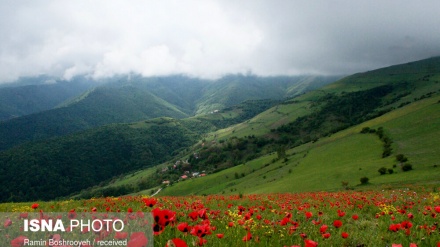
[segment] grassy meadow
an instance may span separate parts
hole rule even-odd
[[[348,182],[349,187],[355,189],[364,189],[376,186],[384,186],[397,183],[404,185],[408,183],[438,183],[440,172],[440,153],[435,151],[440,144],[440,97],[434,97],[413,103],[379,117],[321,139],[316,142],[307,144],[288,150],[286,159],[277,160],[277,153],[267,155],[238,166],[204,177],[180,182],[168,187],[160,193],[164,195],[203,194],[267,193],[272,192],[294,192],[328,190],[342,190],[342,182]],[[363,127],[377,128],[382,127],[392,140],[392,155],[382,159],[383,144],[376,134],[360,134]],[[414,168],[410,171],[404,173],[395,158],[396,154],[404,154]],[[392,174],[381,175],[377,170],[382,167],[393,170]],[[360,180],[363,176],[369,178],[369,184],[361,185]]]

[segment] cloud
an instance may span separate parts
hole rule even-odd
[[[440,26],[440,19],[436,18],[437,2],[433,0],[420,2],[391,0],[379,2],[338,0],[334,1],[277,0],[273,1],[254,0],[232,1],[209,0],[203,1],[191,0],[179,1],[175,0],[153,1],[130,0],[60,1],[51,0],[21,1],[5,0],[0,5],[0,82],[10,81],[22,76],[46,74],[69,79],[76,75],[85,74],[98,78],[133,72],[147,76],[179,73],[208,78],[215,78],[227,73],[245,73],[249,71],[263,75],[316,73],[321,74],[335,74],[352,73],[410,61],[440,55],[440,33],[434,31]]]

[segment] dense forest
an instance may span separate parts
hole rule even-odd
[[[27,145],[0,153],[0,181],[0,201],[24,201],[41,199],[45,200],[67,195],[80,190],[100,183],[120,174],[128,173],[143,168],[149,167],[161,163],[173,156],[181,149],[191,145],[195,142],[197,136],[183,126],[162,124],[150,126],[149,128],[137,128],[127,125],[119,125],[103,127],[98,129],[60,138]]]

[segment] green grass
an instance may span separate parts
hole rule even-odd
[[[439,182],[440,167],[433,167],[439,165],[440,153],[436,151],[440,145],[440,96],[416,102],[361,124],[337,133],[329,137],[323,138],[314,143],[310,143],[288,150],[288,161],[279,160],[275,162],[276,154],[264,156],[241,165],[204,177],[181,182],[165,189],[161,194],[166,195],[255,193],[312,191],[323,190],[342,190],[342,181],[347,181],[352,188],[359,189],[368,188],[372,186],[384,186],[388,184],[423,183]],[[376,134],[360,134],[360,130],[367,126],[373,128],[383,127],[393,141],[393,153],[390,157],[382,158],[382,143]],[[407,156],[414,169],[408,172],[403,172],[395,159],[395,155],[401,153]],[[394,174],[380,175],[378,171],[380,167],[393,168]],[[365,176],[370,179],[370,185],[360,185],[360,178]],[[239,178],[234,177],[237,173]]]
[[[275,106],[267,110],[251,119],[224,129],[219,130],[208,135],[207,140],[220,139],[226,139],[232,137],[232,136],[241,137],[253,135],[257,136],[261,136],[266,134],[270,132],[270,130],[278,127],[282,125],[293,121],[297,118],[305,115],[310,113],[309,109],[310,101],[303,101],[298,103],[284,104]]]

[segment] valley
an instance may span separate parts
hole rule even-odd
[[[439,122],[440,58],[429,59],[353,75],[307,92],[295,92],[291,89],[301,84],[304,78],[266,78],[235,76],[225,77],[226,84],[217,84],[219,93],[235,92],[237,101],[241,92],[247,92],[244,87],[253,81],[255,90],[239,97],[249,97],[239,104],[226,106],[223,95],[218,98],[219,109],[210,108],[207,114],[197,114],[217,97],[207,97],[208,101],[192,98],[204,90],[190,87],[194,81],[180,76],[161,78],[131,78],[131,83],[121,79],[88,91],[76,100],[70,100],[59,108],[2,122],[0,130],[4,150],[0,152],[2,201],[43,200],[67,197],[84,198],[130,194],[134,193],[151,194],[161,188],[160,195],[193,195],[315,191],[324,190],[359,189],[396,184],[417,183],[437,183],[437,148],[439,137]],[[402,171],[403,164],[395,160],[398,154],[405,155],[412,170]],[[381,134],[361,133],[364,126],[376,131],[381,130]],[[170,87],[176,83],[183,89],[178,95]],[[380,175],[379,168],[387,169],[391,174]],[[21,177],[21,180],[10,180],[9,177]],[[59,179],[58,188],[51,188]],[[211,89],[204,95],[213,95]],[[207,85],[200,81],[194,85]],[[263,94],[273,99],[263,99]],[[360,182],[363,177],[368,182]]]

